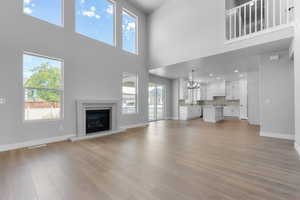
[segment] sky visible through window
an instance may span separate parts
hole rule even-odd
[[[108,44],[114,45],[115,41],[114,40],[114,4],[107,0],[76,0],[76,32],[97,40],[104,42]]]
[[[42,57],[40,57],[24,54],[23,57],[23,78],[24,86],[28,79],[30,79],[34,73],[34,69],[44,64],[48,64],[49,67],[53,68],[57,68],[60,70],[61,70],[62,64],[60,61],[46,58]]]
[[[24,0],[23,3],[23,11],[24,13],[34,17],[48,22],[57,25],[61,26],[63,22],[62,21],[62,0]]]
[[[136,30],[137,26],[137,18],[131,15],[127,12],[123,10],[122,17],[122,30],[123,50],[125,50],[132,53],[137,53],[137,34]]]

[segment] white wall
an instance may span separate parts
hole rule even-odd
[[[280,39],[292,37],[294,29],[290,28],[241,41],[228,44],[225,44],[225,0],[211,0],[207,1],[191,0],[187,1],[177,0],[169,0],[153,13],[149,16],[149,51],[151,68],[155,68],[209,56],[233,50],[269,42]]]
[[[292,63],[289,59],[288,52],[289,51],[279,52],[280,60],[270,61],[270,56],[278,53],[274,53],[266,54],[261,56],[260,71],[260,88],[261,119],[261,132],[277,134],[290,135],[294,135],[294,110],[293,77],[293,68]]]
[[[300,1],[296,0],[295,3],[296,10],[298,10],[299,11],[294,13],[296,14],[295,20],[296,18],[295,25],[295,33],[294,52],[294,76],[295,82],[294,86],[295,96],[295,127],[296,139],[296,143],[300,146],[300,99],[300,67],[299,69],[300,63],[300,11],[299,13],[300,7]]]
[[[259,72],[257,71],[247,72],[248,88],[248,120],[250,124],[256,125],[260,125],[260,102],[259,104],[260,98],[260,91],[259,76]]]
[[[22,14],[23,0],[9,0],[1,2],[0,25],[0,97],[4,97],[8,100],[6,105],[0,105],[0,125],[1,129],[0,140],[0,144],[7,144],[67,135],[76,133],[75,124],[76,120],[75,103],[75,99],[121,99],[121,78],[123,72],[139,73],[139,114],[122,116],[121,122],[121,126],[133,125],[147,122],[147,106],[148,71],[146,65],[146,32],[145,16],[132,7],[121,0],[118,0],[117,7],[117,13],[120,13],[121,6],[123,5],[139,16],[139,43],[140,55],[138,56],[128,53],[122,51],[120,47],[121,41],[121,19],[119,14],[117,18],[117,48],[102,43],[78,34],[74,32],[74,1],[65,0],[65,28],[55,26],[26,15]],[[65,116],[64,120],[49,122],[23,122],[22,115],[23,117],[22,60],[22,54],[24,50],[37,53],[48,56],[60,58],[64,59],[65,87],[64,112]],[[65,130],[60,130],[61,126]]]
[[[153,75],[149,75],[149,82],[150,82],[165,86],[166,92],[166,111],[165,116],[168,120],[169,119],[172,117],[172,80]]]

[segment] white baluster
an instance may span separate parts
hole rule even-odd
[[[244,35],[246,35],[246,25],[247,27],[246,20],[246,6],[244,6]]]
[[[234,38],[236,38],[237,34],[237,16],[236,18],[237,12],[236,14],[237,9],[235,9],[234,12]]]
[[[266,0],[266,28],[269,28],[269,0]]]
[[[276,0],[273,0],[273,27],[277,26],[276,25],[276,14],[275,16],[276,12],[275,14],[276,10]]]
[[[257,32],[257,0],[254,0],[254,4],[255,14],[255,24],[254,22],[255,26],[255,32]]]
[[[279,0],[279,12],[280,12],[279,16],[280,18],[279,23],[281,26],[282,22],[282,0]]]
[[[261,10],[260,8],[261,14],[260,12],[261,22],[261,29],[260,29],[262,32],[263,28],[263,0],[260,0],[261,4]]]
[[[241,8],[239,8],[239,13],[238,11],[239,15],[239,38],[242,34],[241,33],[242,28],[241,25],[242,27],[241,18]]]
[[[287,10],[286,8],[286,13],[287,17],[286,15],[287,19],[287,24],[289,24],[290,20],[290,15],[288,14],[290,14],[289,10],[290,6],[290,4],[289,0],[286,0],[286,4]]]
[[[249,6],[249,34],[253,33],[252,32],[252,15],[251,10],[252,12],[252,7],[250,3]]]
[[[231,18],[231,14],[229,11],[229,40],[231,40],[232,34],[232,25]]]

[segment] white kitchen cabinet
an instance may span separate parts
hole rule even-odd
[[[239,100],[240,92],[239,87],[240,89],[239,82],[240,81],[227,81],[226,84],[226,100]]]
[[[205,88],[207,88],[206,84],[202,84],[201,83],[200,88],[194,90],[195,96],[194,94],[195,100],[196,101],[203,101],[207,99],[206,97],[207,95],[206,96],[207,91],[206,93],[207,89]]]
[[[179,98],[180,100],[184,100],[188,99],[188,94],[189,96],[187,86],[187,81],[183,79],[179,79]]]
[[[201,99],[201,89],[199,88],[197,89],[195,89],[194,92],[194,100],[196,101],[200,101]]]
[[[200,93],[201,93],[200,96],[200,100],[202,101],[207,100],[207,84],[201,84]]]
[[[214,98],[215,85],[213,83],[209,83],[207,86],[207,93],[206,100],[213,100]]]
[[[223,106],[216,106],[210,105],[212,106],[205,106],[203,109],[203,119],[206,123],[207,122],[215,123],[219,121],[224,120]]]
[[[228,105],[230,106],[225,106],[224,109],[224,117],[239,117],[240,113],[240,112],[239,108],[240,109],[238,105]]]
[[[225,96],[226,91],[224,90],[226,89],[225,86],[225,81],[213,81],[215,82],[210,82],[207,86],[207,100],[212,100],[215,98],[213,97],[220,96]]]
[[[186,100],[185,98],[185,103],[187,104],[191,104],[196,102],[198,101],[202,101],[206,100],[206,84],[201,84],[200,88],[191,90],[192,89],[188,89],[187,93],[188,93]]]
[[[185,106],[180,106],[180,120],[188,120],[193,119],[200,118],[202,114],[202,106],[198,105],[187,105]]]

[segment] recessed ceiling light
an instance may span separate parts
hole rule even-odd
[[[234,72],[237,73],[240,71],[236,69]]]
[[[214,77],[213,76],[212,72],[211,74],[209,74],[210,77]]]

